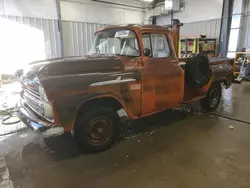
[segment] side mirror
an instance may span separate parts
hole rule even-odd
[[[150,49],[146,48],[144,50],[144,55],[148,57],[152,54],[151,53]]]

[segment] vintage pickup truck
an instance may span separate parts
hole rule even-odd
[[[108,27],[96,32],[93,46],[88,55],[84,57],[68,57],[41,61],[30,63],[27,69],[17,71],[16,75],[23,87],[18,105],[19,117],[24,123],[47,136],[57,135],[70,131],[84,150],[97,151],[106,149],[111,146],[119,132],[119,117],[117,111],[123,108],[131,120],[138,119],[168,109],[177,107],[184,103],[189,103],[200,100],[201,107],[209,111],[216,109],[220,101],[222,89],[222,84],[227,88],[231,86],[233,60],[225,59],[213,59],[209,61],[207,57],[202,55],[195,55],[186,59],[178,59],[176,53],[178,37],[179,22],[171,30],[164,27],[153,25],[125,25]]]

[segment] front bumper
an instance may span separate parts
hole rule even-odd
[[[58,125],[54,125],[54,124],[41,118],[37,115],[25,104],[25,100],[21,98],[20,99],[20,100],[16,106],[16,110],[19,118],[23,123],[33,130],[40,133],[44,136],[47,137],[58,136],[63,134],[64,132],[64,128]]]

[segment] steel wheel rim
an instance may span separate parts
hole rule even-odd
[[[210,95],[210,105],[211,107],[215,107],[218,102],[219,98],[219,92],[218,88],[215,88],[212,90],[211,91],[209,95]]]
[[[105,117],[96,117],[89,122],[88,127],[88,136],[89,140],[92,144],[99,145],[106,143],[111,137],[113,132],[112,123],[113,122],[109,119]]]

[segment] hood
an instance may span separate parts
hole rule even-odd
[[[108,57],[100,56],[96,57],[92,56],[88,56],[84,57],[71,57],[51,59],[41,61],[37,61],[29,64],[24,70],[17,71],[16,75],[20,82],[25,85],[33,85],[36,83],[38,83],[40,78],[57,75],[79,74],[86,73],[105,71],[113,71],[117,70],[117,71],[121,70],[122,65],[120,59],[117,57]]]

